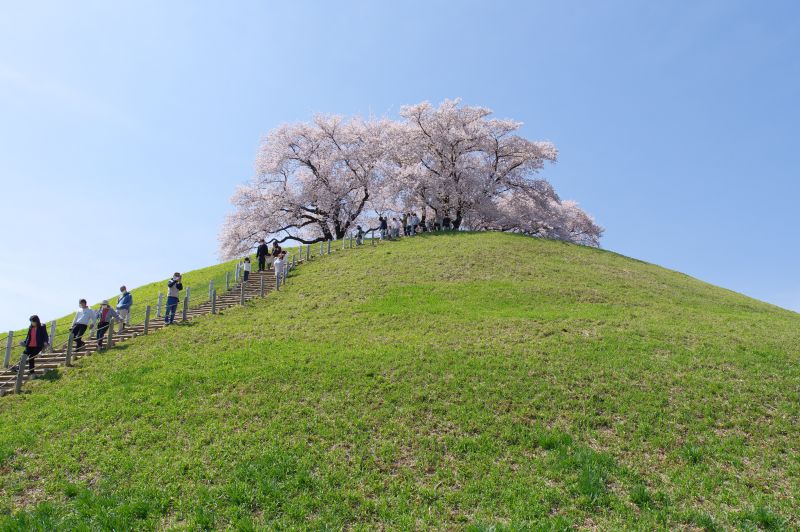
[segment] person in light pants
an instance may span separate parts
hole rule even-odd
[[[273,264],[276,277],[276,287],[279,287],[285,279],[286,271],[286,251],[281,251],[279,255],[275,259]]]
[[[132,296],[124,285],[120,287],[121,294],[117,302],[116,310],[120,317],[120,325],[119,332],[122,332],[125,327],[130,325],[130,312],[133,301]]]

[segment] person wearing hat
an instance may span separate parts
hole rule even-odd
[[[116,311],[110,307],[108,300],[103,300],[100,308],[96,313],[98,321],[96,331],[97,345],[99,350],[103,348],[103,339],[113,319],[121,320],[121,316]]]
[[[34,359],[49,343],[49,336],[46,327],[42,325],[38,315],[33,315],[29,318],[30,324],[26,339],[19,343],[25,347],[24,352],[28,359],[29,372],[33,375],[35,364]],[[14,366],[11,370],[19,371],[19,366]]]

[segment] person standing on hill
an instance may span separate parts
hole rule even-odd
[[[282,251],[282,249],[280,245],[279,245],[277,241],[276,240],[273,244],[272,252],[271,263],[274,263],[280,255]]]
[[[245,257],[243,261],[243,268],[244,282],[247,282],[249,280],[249,276],[251,271],[251,264],[250,259],[249,257]]]
[[[279,287],[284,279],[284,268],[285,252],[281,251],[275,259],[273,265],[275,273],[276,279],[276,287]]]
[[[79,299],[79,308],[75,315],[71,326],[71,330],[75,343],[75,349],[79,350],[83,348],[85,344],[82,338],[90,324],[94,323],[96,319],[96,313],[93,309],[89,308],[85,299]]]
[[[365,233],[360,225],[357,225],[356,238],[356,245],[359,246],[363,244],[363,241]]]
[[[110,326],[113,326],[113,320],[121,320],[121,316],[116,311],[110,307],[108,300],[104,300],[101,304],[100,308],[97,312],[97,319],[96,336],[98,349],[102,349],[104,337]]]
[[[388,234],[388,221],[386,217],[380,216],[379,217],[379,226],[380,230],[381,240],[385,240],[387,238]]]
[[[25,348],[24,353],[28,358],[28,362],[29,372],[33,375],[35,364],[34,359],[49,343],[49,336],[45,326],[42,325],[38,315],[33,315],[29,318],[30,324],[26,338],[21,344]],[[19,365],[11,369],[19,371]]]
[[[172,278],[168,282],[168,294],[165,315],[165,324],[168,325],[174,323],[175,315],[179,301],[179,293],[183,287],[181,282],[183,278],[179,272],[175,272]]]
[[[257,249],[256,254],[258,261],[258,271],[261,272],[266,269],[266,259],[269,254],[269,250],[267,245],[264,239],[262,239]]]
[[[116,308],[118,315],[119,313],[121,324],[118,332],[122,332],[124,328],[130,324],[130,312],[133,302],[132,296],[124,285],[120,287],[121,296],[120,294]]]

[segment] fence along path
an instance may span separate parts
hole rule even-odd
[[[25,339],[10,332],[0,340],[0,350],[5,346],[4,366],[0,372],[0,396],[10,393],[19,393],[23,385],[35,375],[39,377],[59,367],[68,367],[81,358],[112,349],[114,345],[166,327],[163,318],[166,300],[160,297],[154,305],[134,305],[135,310],[130,317],[130,324],[118,333],[119,323],[115,321],[106,333],[104,349],[99,351],[93,329],[87,330],[83,337],[86,345],[80,350],[75,350],[70,331],[57,331],[51,338],[51,349],[34,357],[35,369],[31,375],[22,347],[17,344]],[[187,287],[179,304],[175,319],[176,323],[223,310],[256,298],[264,298],[270,291],[278,290],[291,278],[290,273],[300,263],[310,261],[313,257],[330,254],[338,247],[328,241],[319,243],[318,255],[315,245],[302,245],[291,253],[283,279],[278,286],[274,269],[264,272],[252,271],[248,282],[244,282],[238,265],[234,271],[228,272],[220,279],[214,279],[197,295],[199,286]],[[354,238],[341,240],[341,250],[355,248]],[[17,372],[10,368],[12,363],[20,368]],[[50,322],[48,331],[53,332],[54,322]],[[373,237],[371,244],[377,243]]]

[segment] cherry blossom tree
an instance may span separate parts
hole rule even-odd
[[[375,225],[376,216],[413,211],[425,216],[450,217],[455,228],[488,229],[515,232],[597,246],[603,231],[574,201],[562,201],[548,181],[537,176],[547,162],[556,162],[557,150],[550,142],[531,141],[518,134],[521,122],[492,118],[490,109],[460,105],[460,100],[446,100],[436,108],[427,102],[400,108],[401,120],[345,118],[338,116],[316,116],[311,123],[285,124],[272,131],[263,139],[256,161],[256,173],[251,182],[238,188],[232,199],[234,210],[227,218],[220,234],[221,254],[226,257],[238,256],[250,250],[261,237],[281,242],[291,239],[304,243],[343,238],[358,223]]]
[[[491,111],[482,107],[461,106],[459,100],[446,100],[437,109],[427,102],[403,107],[399,113],[405,120],[400,139],[392,144],[396,151],[391,155],[394,166],[395,190],[405,193],[407,203],[417,203],[427,207],[440,216],[448,215],[457,230],[465,217],[485,201],[512,189],[525,189],[538,186],[534,176],[544,165],[546,161],[555,162],[558,152],[551,143],[531,141],[515,134],[522,124],[516,121],[489,118]]]
[[[388,120],[365,121],[358,119],[346,120],[339,116],[316,116],[311,123],[288,124],[278,127],[263,140],[256,161],[256,175],[249,184],[239,187],[231,199],[236,211],[228,216],[220,234],[221,254],[227,258],[240,255],[250,249],[263,237],[282,242],[291,239],[304,243],[343,238],[363,213],[373,187],[380,186],[383,174],[381,168],[392,126]]]

